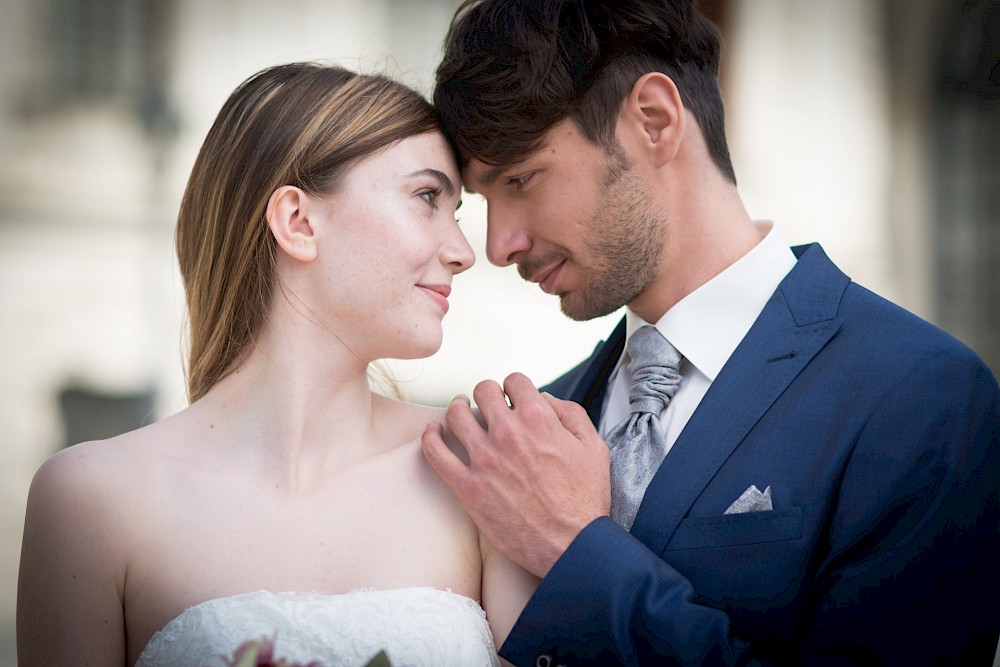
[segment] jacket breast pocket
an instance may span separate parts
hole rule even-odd
[[[730,547],[743,545],[764,544],[798,539],[802,534],[804,513],[802,505],[793,508],[703,517],[690,517],[683,519],[666,547],[667,552],[683,550]]]

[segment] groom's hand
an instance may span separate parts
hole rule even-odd
[[[441,425],[432,422],[422,434],[423,455],[445,481],[491,543],[513,561],[542,578],[577,535],[591,521],[610,512],[609,450],[581,406],[540,393],[526,376],[516,373],[507,377],[502,388],[495,381],[481,381],[472,393],[487,428],[476,419],[466,397],[453,398],[446,412],[447,425],[468,452],[468,467],[447,447]]]

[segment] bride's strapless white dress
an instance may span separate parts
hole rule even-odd
[[[186,610],[153,635],[139,657],[135,667],[222,667],[240,645],[249,640],[274,637],[274,658],[303,663],[317,661],[326,667],[361,667],[383,649],[394,667],[498,667],[496,649],[483,610],[475,600],[447,591],[431,588],[406,588],[385,590],[362,590],[340,595],[317,593],[260,591],[205,601]]]

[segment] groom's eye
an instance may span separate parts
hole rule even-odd
[[[534,171],[529,173],[509,178],[507,182],[508,185],[513,187],[518,190],[522,190],[534,175]]]

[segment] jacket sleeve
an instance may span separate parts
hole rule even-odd
[[[504,645],[500,654],[515,665],[602,665],[733,664],[739,648],[729,638],[729,622],[724,612],[692,603],[692,588],[687,580],[609,518],[605,517],[593,521],[582,531],[542,581]],[[683,618],[683,625],[671,622],[673,618]]]

